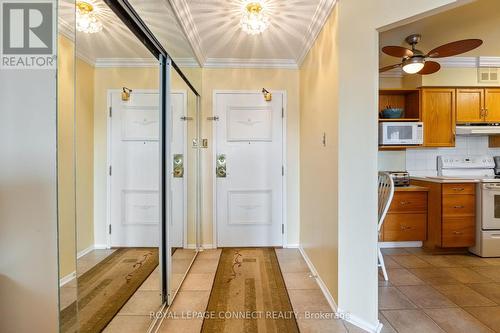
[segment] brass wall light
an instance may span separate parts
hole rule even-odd
[[[130,95],[132,92],[132,90],[126,87],[121,88],[123,89],[122,93],[121,94],[122,101],[129,101],[130,97]]]
[[[267,102],[272,101],[272,93],[271,93],[267,90],[264,88],[263,87],[262,92],[263,94],[265,99]]]

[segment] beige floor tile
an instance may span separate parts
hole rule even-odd
[[[387,255],[384,255],[384,261],[386,269],[399,268],[403,268],[402,266],[392,259],[392,257]]]
[[[297,322],[300,332],[301,333],[343,333],[348,331],[341,320],[329,319],[298,319]]]
[[[183,259],[193,259],[196,253],[197,252],[193,249],[176,249],[172,257],[174,259],[178,259],[176,258]]]
[[[394,309],[414,309],[418,307],[414,304],[404,295],[395,287],[379,287],[379,309],[383,310]]]
[[[217,259],[220,257],[222,250],[220,249],[211,249],[209,250],[205,250],[198,252],[197,259]]]
[[[149,316],[125,315],[116,315],[113,319],[103,331],[103,333],[133,333],[146,332],[150,325],[152,321]]]
[[[486,325],[490,328],[497,332],[500,332],[500,306],[496,306],[492,307],[467,307],[463,309],[468,312],[480,321]]]
[[[319,286],[317,282],[315,277],[309,272],[302,272],[298,273],[282,273],[287,288],[288,290],[301,289],[319,289]]]
[[[429,263],[433,266],[438,267],[461,267],[462,265],[452,259],[452,255],[418,255],[421,259]]]
[[[173,274],[185,274],[190,266],[192,262],[192,259],[172,259],[172,270],[171,270]]]
[[[378,286],[381,287],[388,287],[392,286],[392,285],[389,279],[387,282],[384,277],[381,269],[379,267],[378,274]]]
[[[427,309],[423,311],[430,317],[444,330],[449,333],[493,333],[493,331],[480,322],[461,308],[448,308],[444,309]]]
[[[346,328],[348,333],[368,333],[368,332],[362,329],[357,326],[356,326],[351,323],[344,321],[344,325]]]
[[[150,275],[139,288],[139,290],[143,290],[158,291],[161,289],[160,282],[160,274],[159,272],[155,270]]]
[[[140,315],[149,316],[151,312],[156,312],[160,308],[161,304],[160,291],[147,291],[138,290],[134,294],[123,307],[118,314],[125,315]]]
[[[492,282],[491,279],[476,272],[471,269],[464,267],[456,267],[454,268],[443,268],[443,270],[455,279],[462,283],[485,283]]]
[[[165,319],[162,324],[158,331],[160,333],[200,333],[203,323],[203,319]]]
[[[382,313],[380,311],[379,316],[379,320],[382,324],[383,325],[382,329],[380,333],[397,333],[397,332],[392,326]]]
[[[490,265],[496,266],[500,266],[500,258],[482,258],[482,260]]]
[[[65,285],[65,286],[61,287],[60,290],[60,310],[64,309],[77,300],[77,288],[75,287],[69,287]]]
[[[488,283],[484,284],[472,284],[468,285],[468,286],[484,296],[490,299],[496,303],[500,305],[500,284],[498,283]]]
[[[456,284],[452,285],[437,285],[433,287],[449,299],[456,304],[460,306],[492,306],[496,305],[494,302],[483,296],[465,285],[461,284]]]
[[[177,316],[182,316],[182,312],[201,312],[206,310],[208,302],[210,295],[210,291],[180,291],[176,296],[172,305],[169,311],[177,314]]]
[[[399,269],[388,269],[387,271],[389,280],[391,284],[396,286],[411,285],[422,285],[426,283],[406,269],[402,268],[397,268]]]
[[[282,259],[284,260],[279,260],[280,270],[281,268],[282,273],[293,273],[304,272],[308,272],[310,271],[308,266],[307,265],[304,260],[292,259]]]
[[[292,248],[293,249],[285,248],[276,248],[275,251],[278,258],[279,259],[298,259],[303,260],[303,258],[299,250],[300,249]]]
[[[215,274],[213,273],[189,273],[186,277],[181,287],[181,291],[211,291]]]
[[[180,273],[177,274],[173,274],[172,273],[170,286],[172,291],[172,294],[174,294],[180,286],[181,283],[183,279],[186,274]]]
[[[387,311],[382,311],[384,316],[395,330],[400,333],[444,333],[444,331],[431,319],[421,310],[389,310]]]
[[[421,308],[432,308],[453,307],[457,306],[446,297],[433,288],[429,286],[402,286],[397,288],[414,303]]]
[[[404,248],[382,248],[381,251],[384,255],[411,255],[411,253]]]
[[[294,311],[299,313],[310,312],[328,312],[332,311],[332,310],[322,292],[319,288],[316,290],[288,290],[289,295],[292,306]]]
[[[473,270],[481,275],[490,279],[495,282],[500,282],[500,266],[482,266],[480,267],[476,267],[472,268]]]
[[[446,284],[460,284],[460,282],[451,276],[442,268],[433,267],[431,268],[422,268],[410,269],[408,270],[426,283],[433,285]]]
[[[419,268],[432,267],[429,263],[425,261],[414,255],[394,255],[390,257],[399,264],[405,268]]]
[[[217,270],[219,259],[197,259],[193,264],[190,270],[190,273],[215,273]]]

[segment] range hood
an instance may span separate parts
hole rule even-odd
[[[466,135],[471,136],[475,135],[477,136],[496,135],[500,135],[500,124],[482,124],[480,125],[460,125],[456,126],[456,135]]]

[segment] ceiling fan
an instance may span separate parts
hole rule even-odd
[[[402,63],[387,66],[379,69],[379,72],[384,72],[395,68],[402,67],[403,71],[409,74],[416,74],[425,75],[432,74],[438,71],[441,67],[439,63],[434,61],[426,60],[428,58],[443,58],[458,55],[474,49],[482,45],[483,41],[479,39],[469,39],[461,40],[445,44],[435,48],[426,54],[416,48],[416,44],[420,42],[421,38],[421,34],[413,34],[405,38],[406,43],[410,45],[411,49],[399,46],[384,46],[381,51],[390,56],[402,58]]]

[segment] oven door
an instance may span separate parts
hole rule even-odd
[[[482,184],[482,230],[500,230],[500,183]]]

